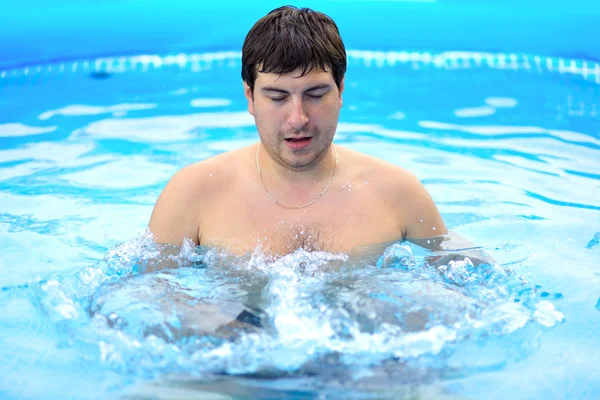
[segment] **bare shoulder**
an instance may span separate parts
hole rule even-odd
[[[241,157],[248,153],[248,148],[243,148],[215,156],[210,158],[187,166],[178,171],[169,181],[160,195],[154,207],[150,220],[149,227],[157,242],[180,245],[186,237],[198,244],[198,232],[200,217],[200,211],[211,204],[214,199],[224,192],[236,177],[237,165]]]
[[[431,196],[415,174],[406,169],[384,160],[348,149],[342,149],[343,153],[351,167],[351,172],[356,180],[370,182],[370,190],[374,190],[386,205],[391,209],[398,221],[405,238],[421,238],[438,236],[446,233],[447,229]]]
[[[237,159],[236,154],[241,150],[235,150],[230,152],[220,154],[187,166],[178,171],[169,181],[165,187],[161,196],[175,197],[178,201],[190,201],[204,203],[209,199],[210,195],[225,188],[233,176]]]
[[[342,151],[350,166],[351,173],[355,179],[365,179],[366,182],[372,183],[376,190],[392,193],[396,191],[405,191],[422,186],[420,182],[416,176],[408,170],[386,161],[372,156],[349,149],[344,148]]]
[[[210,195],[225,189],[231,184],[233,180],[239,177],[240,165],[245,165],[244,161],[248,156],[248,147],[243,148],[222,153],[199,162],[189,165],[183,168],[174,175],[167,186],[173,184],[176,188],[178,193],[191,196],[195,201],[200,200],[198,196],[206,200]]]

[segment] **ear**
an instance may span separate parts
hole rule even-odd
[[[255,115],[254,114],[253,94],[251,89],[248,84],[244,81],[243,80],[244,94],[248,102],[248,110],[251,115]]]

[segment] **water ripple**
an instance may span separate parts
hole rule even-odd
[[[114,249],[101,264],[83,270],[72,277],[55,277],[31,288],[46,315],[46,321],[62,331],[67,345],[95,349],[101,363],[128,375],[154,377],[168,371],[205,376],[215,373],[265,375],[304,374],[327,358],[332,368],[374,368],[389,360],[427,368],[435,375],[476,341],[484,343],[490,338],[504,338],[517,346],[528,346],[528,340],[520,344],[515,334],[528,326],[551,327],[564,318],[551,302],[531,290],[526,297],[522,294],[528,283],[521,277],[498,265],[474,268],[470,260],[452,260],[438,268],[429,263],[428,253],[413,254],[411,246],[397,243],[388,248],[375,267],[341,255],[300,250],[278,259],[268,260],[259,251],[248,258],[237,258],[215,249],[195,249],[189,244],[169,257],[182,265],[180,269],[137,274],[142,265],[156,257],[158,250],[147,235]],[[462,368],[486,369],[481,360],[472,365],[462,359]],[[491,364],[507,362],[496,357]]]

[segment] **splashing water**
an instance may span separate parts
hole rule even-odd
[[[401,243],[390,246],[375,264],[353,260],[346,255],[299,250],[278,259],[269,259],[258,251],[247,257],[235,257],[214,249],[196,248],[187,242],[178,253],[167,256],[180,268],[140,273],[159,252],[151,237],[146,234],[116,248],[100,263],[69,277],[50,279],[30,288],[31,296],[39,302],[48,319],[63,331],[64,345],[83,349],[94,360],[131,378],[151,379],[166,374],[180,373],[201,378],[217,374],[279,377],[284,376],[314,376],[327,382],[333,371],[358,380],[391,363],[402,370],[406,380],[414,379],[417,370],[422,381],[446,374],[495,368],[524,356],[536,346],[534,331],[553,326],[564,318],[551,302],[541,299],[536,287],[499,265],[475,265],[467,258],[436,267],[429,262],[432,253],[413,252],[414,246]],[[488,356],[483,362],[474,351],[501,340],[524,349],[519,354]]]

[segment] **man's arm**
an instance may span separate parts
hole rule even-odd
[[[429,264],[436,266],[446,265],[451,261],[463,261],[466,257],[470,259],[474,266],[484,264],[495,265],[496,261],[482,249],[459,235],[455,232],[449,231],[447,235],[432,238],[408,239],[410,242],[427,249],[432,250],[435,254],[429,258]]]
[[[404,238],[412,243],[435,252],[437,254],[431,257],[430,264],[438,266],[445,265],[454,260],[464,260],[467,256],[475,266],[482,264],[495,264],[495,260],[472,243],[453,232],[449,232],[433,200],[425,188],[417,178],[411,175],[406,180],[408,186],[403,190],[406,194],[407,206],[404,213],[405,228]]]
[[[403,236],[406,240],[437,237],[447,234],[447,229],[443,220],[432,198],[420,181],[413,175],[409,173],[405,173],[401,190],[397,195],[402,199],[401,218],[403,222]]]
[[[198,178],[197,166],[188,166],[175,174],[167,184],[160,195],[154,207],[148,227],[160,252],[159,256],[146,262],[139,271],[145,273],[168,268],[177,268],[179,264],[178,260],[184,240],[191,241],[193,245],[199,245],[199,209],[198,188],[201,183]]]
[[[201,199],[198,192],[202,184],[199,179],[196,166],[188,166],[175,174],[168,183],[159,197],[156,203],[149,222],[149,228],[157,243],[177,245],[182,246],[185,237],[192,240],[195,245],[199,245],[199,208]]]

